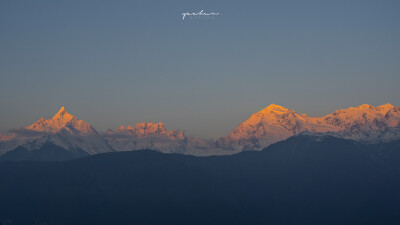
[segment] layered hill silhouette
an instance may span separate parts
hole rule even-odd
[[[155,224],[159,225],[166,224],[305,224],[367,224],[399,224],[400,197],[400,142],[396,141],[372,145],[368,145],[327,135],[313,135],[301,134],[271,145],[262,151],[244,152],[228,156],[195,157],[179,154],[165,154],[148,150],[105,153],[64,162],[0,162],[0,223],[5,224]]]

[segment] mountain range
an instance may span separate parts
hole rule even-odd
[[[364,105],[336,111],[323,117],[313,117],[276,105],[271,105],[250,117],[236,128],[227,136],[214,141],[191,138],[176,130],[167,130],[163,123],[141,123],[99,133],[89,124],[68,113],[63,106],[50,120],[42,118],[33,124],[24,128],[11,130],[11,135],[0,135],[0,200],[0,223],[4,225],[47,224],[248,224],[306,225],[311,224],[371,224],[400,225],[400,159],[399,108],[388,104],[379,106]]]
[[[244,151],[253,151],[261,150],[272,144],[286,139],[290,137],[305,133],[316,136],[321,135],[328,135],[350,140],[365,144],[375,144],[388,142],[400,139],[400,107],[396,107],[388,103],[377,107],[365,104],[357,107],[351,107],[347,109],[341,109],[322,117],[314,117],[304,114],[300,114],[292,110],[273,104],[254,114],[247,120],[241,123],[226,137],[222,137],[215,141],[188,137],[181,131],[173,130],[168,131],[162,122],[156,123],[145,122],[130,126],[122,126],[115,130],[110,129],[102,134],[94,129],[92,125],[68,113],[63,106],[51,119],[40,118],[37,122],[24,128],[10,130],[11,135],[0,135],[0,160],[36,159],[49,160],[61,160],[108,152],[147,149],[151,149],[165,153],[179,153],[200,156],[233,154]]]
[[[126,127],[122,126],[115,131],[110,129],[103,135],[104,137],[116,151],[127,151],[145,149],[154,149],[166,153],[180,153],[196,155],[206,155],[218,152],[211,152],[212,146],[212,142],[206,140],[187,137],[185,135],[182,131],[173,130],[167,131],[163,123],[150,123],[144,122],[135,125],[134,128],[128,124]]]
[[[292,110],[273,104],[254,114],[247,120],[234,129],[229,136],[221,138],[217,141],[217,145],[223,149],[238,150],[260,150],[271,144],[303,132],[330,134],[341,138],[354,140],[363,143],[375,143],[392,141],[400,138],[400,107],[396,107],[388,103],[377,107],[366,104],[356,107],[351,107],[347,109],[341,109],[322,117],[314,117],[304,114],[299,114]]]

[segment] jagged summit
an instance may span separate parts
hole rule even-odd
[[[52,118],[53,121],[58,121],[58,123],[62,126],[67,123],[71,121],[72,120],[79,120],[74,116],[72,115],[67,112],[64,106],[61,107],[61,108]]]
[[[136,123],[134,127],[129,125],[125,127],[121,126],[115,131],[109,129],[105,137],[106,139],[113,148],[118,151],[129,151],[143,149],[151,149],[167,153],[178,153],[198,155],[211,155],[219,153],[214,151],[213,144],[204,140],[186,137],[182,131],[174,130],[167,130],[162,122],[155,123],[149,122]]]
[[[53,116],[53,119],[59,118],[70,119],[73,117],[72,115],[68,113],[64,106],[62,106],[58,112]]]
[[[64,106],[51,118],[46,120],[42,117],[35,123],[25,128],[27,129],[41,132],[55,133],[62,132],[66,132],[72,134],[78,134],[82,135],[91,134],[97,134],[97,132],[90,124],[83,121],[72,115],[67,112]]]
[[[349,118],[358,118],[363,119],[360,117],[367,117],[365,116],[372,117],[379,117],[387,113],[392,110],[394,110],[400,107],[396,107],[389,103],[382,105],[374,107],[373,105],[365,104],[355,107],[350,107],[346,109],[340,109],[335,111],[331,114],[325,116],[326,119],[326,117],[337,116],[342,115]]]
[[[340,109],[336,111],[342,110],[359,109],[372,109],[381,108],[390,109],[394,107],[396,107],[391,104],[392,103],[387,103],[379,106],[375,106],[368,104],[364,104],[354,107],[350,107],[346,109]]]
[[[348,139],[370,143],[376,143],[382,141],[389,141],[400,137],[400,107],[396,107],[389,103],[375,107],[371,105],[365,104],[355,107],[350,107],[346,109],[341,109],[322,117],[312,117],[305,114],[299,114],[292,110],[273,104],[254,114],[247,120],[234,129],[228,137],[224,137],[218,140],[217,145],[230,149],[261,149],[271,144],[302,132],[307,131],[314,133],[330,133]]]
[[[361,105],[353,108],[367,109],[371,108],[372,107],[374,106],[367,104],[363,104]]]
[[[56,115],[58,114],[62,114],[67,113],[67,112],[64,106],[62,106]]]
[[[4,145],[0,146],[0,153],[15,149],[19,146],[21,146],[32,151],[39,149],[49,143],[62,148],[68,151],[74,152],[79,151],[83,151],[89,154],[94,154],[113,151],[109,145],[90,124],[70,114],[66,111],[65,107],[62,107],[51,119],[46,119],[42,117],[36,122],[31,125],[17,131]],[[5,139],[4,137],[0,139]]]
[[[149,122],[136,123],[134,127],[127,125],[125,128],[124,126],[120,126],[116,131],[110,130],[107,132],[110,134],[117,132],[120,133],[124,133],[135,136],[139,137],[156,136],[165,136],[171,139],[184,139],[185,137],[183,133],[183,132],[175,130],[167,131],[167,130],[162,122],[155,123]]]

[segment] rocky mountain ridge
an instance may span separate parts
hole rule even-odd
[[[377,107],[365,104],[357,107],[351,107],[347,109],[341,109],[322,117],[314,117],[304,114],[300,114],[288,108],[273,104],[254,114],[247,120],[238,125],[228,136],[220,138],[216,141],[187,137],[182,131],[174,130],[167,130],[164,124],[160,122],[156,123],[145,122],[134,125],[122,126],[115,130],[110,129],[104,133],[99,133],[88,123],[68,113],[63,106],[50,120],[42,118],[33,124],[24,128],[13,130],[11,135],[0,135],[0,155],[22,146],[27,151],[38,149],[49,143],[72,152],[84,151],[88,154],[95,154],[114,151],[127,151],[145,149],[152,149],[166,153],[177,153],[201,156],[231,154],[243,151],[262,150],[269,145],[299,134],[306,132],[310,135],[329,135],[362,143],[371,144],[390,141],[400,139],[400,107],[396,107],[388,103]]]
[[[341,109],[322,117],[314,117],[304,114],[300,114],[292,110],[273,104],[254,114],[247,120],[234,129],[229,136],[220,138],[217,142],[217,146],[225,149],[236,150],[260,150],[271,144],[306,131],[314,133],[324,133],[365,143],[372,143],[385,142],[398,139],[400,138],[400,107],[396,107],[388,103],[377,107],[366,104],[356,107],[351,107],[347,109]]]

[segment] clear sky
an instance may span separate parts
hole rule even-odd
[[[41,117],[51,117],[63,105],[72,114],[90,123],[99,131],[140,122],[164,122],[167,128],[184,130],[186,134],[197,137],[214,138],[226,135],[236,126],[252,114],[273,103],[304,113],[316,116],[327,114],[337,109],[364,104],[380,105],[388,102],[400,106],[400,1],[395,0],[295,1],[278,0],[240,1],[225,0],[195,1],[191,0],[173,1],[160,0],[126,1],[17,1],[6,0],[0,2],[0,132],[29,125]],[[221,13],[213,18],[191,19],[182,20],[181,14],[185,12],[197,12],[201,10]]]

